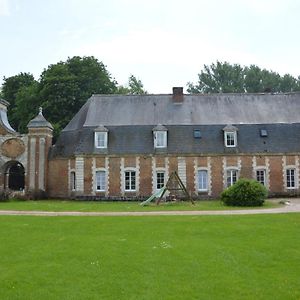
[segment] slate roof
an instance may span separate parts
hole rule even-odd
[[[289,94],[226,94],[204,95],[184,95],[184,100],[182,104],[173,104],[171,95],[144,95],[140,96],[100,95],[92,96],[61,133],[56,145],[52,149],[50,157],[70,157],[76,154],[94,154],[99,153],[116,155],[133,154],[148,154],[163,153],[183,155],[188,154],[203,154],[258,153],[300,153],[300,94],[293,93]],[[168,149],[155,149],[153,145],[153,130],[158,124],[162,124],[168,131]],[[94,131],[100,124],[108,129],[108,149],[95,149],[94,144]],[[225,148],[224,143],[224,128],[228,125],[237,127],[237,148]],[[201,131],[201,138],[194,138],[193,132],[196,128]],[[261,128],[267,130],[268,136],[263,138],[260,133]]]
[[[40,108],[39,113],[36,117],[29,122],[27,126],[29,128],[49,128],[53,130],[53,127],[51,123],[46,120],[42,113],[42,108]]]

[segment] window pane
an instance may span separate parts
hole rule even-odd
[[[167,143],[166,138],[167,140],[167,132],[163,131],[159,131],[155,132],[155,136],[154,134],[156,140],[155,141],[154,145],[157,147],[166,147]]]
[[[237,172],[239,171],[235,170],[228,170],[227,173],[227,187],[231,186],[232,185],[237,181],[238,174]]]
[[[136,188],[136,172],[134,171],[126,171],[125,174],[125,190],[132,191],[130,190],[135,190]]]
[[[98,148],[106,148],[107,146],[107,132],[97,132],[95,133],[96,137],[95,141],[96,145],[94,145]]]
[[[130,189],[133,190],[135,190],[135,186],[136,182],[135,173],[133,170],[131,173],[131,185]]]
[[[265,170],[257,170],[256,173],[256,180],[263,185],[265,185]]]
[[[125,190],[130,190],[130,172],[126,171],[125,174]]]
[[[106,187],[106,178],[105,178],[106,176],[105,171],[97,171],[96,174],[96,190],[101,191],[105,191]]]
[[[293,169],[287,169],[286,172],[287,187],[290,188],[294,188],[295,186],[295,170]]]
[[[158,189],[162,189],[160,188],[164,187],[164,183],[165,173],[163,172],[158,172],[156,173],[157,177],[157,181],[156,188]]]
[[[198,190],[206,190],[208,189],[207,185],[208,187],[207,180],[208,182],[207,172],[206,170],[199,170],[198,173]]]
[[[74,190],[72,191],[76,190],[76,177],[75,172],[71,172],[70,176],[71,180],[70,179],[71,183],[71,190]]]
[[[226,140],[226,146],[235,146],[235,134],[237,133],[233,132],[226,132],[225,136]]]

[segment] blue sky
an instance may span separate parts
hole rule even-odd
[[[295,76],[300,75],[300,41],[299,37],[300,19],[300,0],[188,0],[182,1],[172,0],[111,0],[107,1],[101,0],[0,0],[0,35],[1,39],[0,56],[0,84],[3,76],[8,77],[23,72],[31,72],[37,79],[43,70],[49,65],[76,55],[83,56],[93,55],[105,64],[108,70],[119,84],[125,84],[132,73],[141,80],[149,93],[170,93],[173,86],[185,86],[188,81],[195,82],[204,64],[210,64],[217,60],[244,65],[255,64],[263,68],[271,69],[281,74],[289,73]]]

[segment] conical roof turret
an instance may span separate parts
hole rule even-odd
[[[53,127],[51,123],[47,121],[43,115],[42,110],[42,106],[41,108],[40,106],[38,115],[28,123],[27,127],[30,128],[48,128],[52,130],[53,130]]]

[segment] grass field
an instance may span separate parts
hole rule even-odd
[[[166,202],[156,206],[154,202],[149,206],[140,207],[140,202],[128,202],[124,201],[116,202],[101,202],[85,201],[42,200],[38,201],[18,201],[0,202],[0,210],[22,210],[56,211],[81,211],[85,212],[92,211],[148,211],[171,210],[217,210],[240,209],[250,209],[252,208],[231,207],[225,206],[219,201],[198,201],[193,205],[189,202]],[[263,206],[257,208],[268,208],[279,207],[278,201],[267,200]]]
[[[109,217],[44,217],[22,216],[0,216],[0,299],[148,299],[300,299],[300,214],[281,214],[273,215],[219,216]]]

